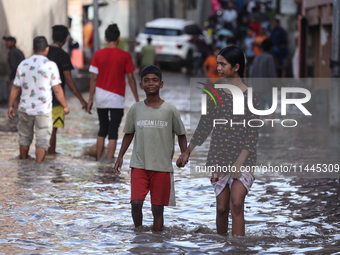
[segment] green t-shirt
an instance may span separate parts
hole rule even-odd
[[[146,45],[142,47],[141,54],[141,68],[143,68],[149,65],[154,65],[155,63],[154,59],[155,61],[156,52],[155,47],[151,45]]]
[[[144,101],[133,104],[126,117],[125,127],[123,132],[129,134],[135,133],[132,157],[131,156],[130,167],[163,172],[173,172],[172,160],[174,153],[175,134],[178,135],[185,135],[185,129],[180,117],[180,115],[175,106],[172,105],[164,101],[161,106],[155,108],[145,105]]]

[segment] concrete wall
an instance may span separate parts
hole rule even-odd
[[[67,25],[68,22],[67,17],[67,0],[21,0],[0,0],[0,36],[9,35],[16,37],[17,41],[17,47],[23,51],[26,57],[31,56],[33,47],[32,43],[34,36],[43,35],[51,42],[51,27],[56,24],[62,24]],[[7,57],[6,51],[3,43],[1,43],[0,50],[1,52],[0,57],[0,61],[6,61]]]
[[[29,57],[32,53],[33,43],[33,39],[35,36],[42,35],[47,38],[48,42],[52,42],[51,35],[51,27],[56,24],[62,24],[67,25],[68,22],[67,17],[67,0],[0,0],[0,41],[0,86],[4,86],[7,74],[8,74],[7,56],[8,51],[5,47],[5,44],[1,37],[10,35],[16,38],[17,42],[17,47],[24,51],[25,57]],[[4,89],[0,88],[0,91],[5,91]]]
[[[1,39],[0,46],[0,76],[3,75],[8,72],[7,59],[7,50],[6,50],[4,41],[2,41],[2,36],[8,34],[8,23],[6,17],[5,12],[2,1],[0,0],[0,25],[1,23],[0,30],[0,41]],[[1,84],[1,80],[0,82]]]
[[[129,4],[130,0],[128,1],[108,1],[108,5],[101,7],[100,7],[98,12],[99,18],[102,22],[102,24],[99,29],[99,36],[101,41],[103,42],[105,37],[105,31],[108,25],[115,23],[117,24],[120,30],[121,36],[121,38],[128,38],[129,36]]]
[[[331,77],[330,60],[331,56],[332,36],[332,32],[333,4],[331,0],[321,0],[323,1],[306,2],[306,4],[304,7],[304,12],[308,21],[310,35],[312,39],[313,43],[313,47],[312,58],[309,62],[313,68],[314,77]],[[330,85],[322,84],[321,87],[329,87]]]
[[[332,38],[333,8],[333,0],[302,0],[301,14],[306,20],[306,24],[308,35],[298,35],[302,37],[306,36],[308,45],[306,59],[299,59],[306,65],[301,67],[309,70],[308,76],[315,78],[312,80],[313,88],[311,89],[312,95],[312,99],[310,102],[314,107],[313,115],[318,114],[322,117],[323,116],[329,117],[330,111],[331,81],[330,79],[316,79],[319,78],[331,78],[330,60],[331,56]]]

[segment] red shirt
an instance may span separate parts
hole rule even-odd
[[[250,27],[252,28],[255,33],[256,36],[260,34],[260,28],[261,28],[259,23],[250,23]]]
[[[134,71],[135,68],[133,64],[132,59],[130,54],[116,47],[117,48],[106,48],[96,51],[93,56],[91,63],[92,69],[90,69],[91,72],[96,73],[93,68],[97,68],[98,79],[97,80],[97,87],[110,92],[120,95],[124,97],[125,95],[125,74],[128,74]]]

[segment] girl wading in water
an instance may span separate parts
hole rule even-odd
[[[236,46],[228,46],[220,51],[217,57],[217,70],[221,77],[225,79],[227,84],[233,85],[242,90],[244,97],[244,115],[233,115],[233,97],[230,90],[226,89],[216,89],[222,101],[222,105],[215,105],[210,96],[207,103],[207,115],[202,115],[198,125],[187,149],[179,158],[183,165],[187,164],[191,151],[197,146],[201,146],[213,129],[213,131],[206,166],[219,166],[224,169],[232,169],[235,171],[212,173],[211,182],[214,188],[216,197],[217,207],[216,219],[217,233],[223,235],[227,233],[228,227],[228,216],[230,210],[232,217],[232,235],[241,236],[245,236],[244,203],[245,197],[253,183],[254,177],[252,173],[244,170],[256,165],[257,158],[256,147],[259,131],[259,127],[251,127],[247,125],[249,119],[259,119],[259,117],[250,112],[247,103],[247,87],[243,81],[245,66],[245,61],[243,52]],[[232,120],[233,124],[219,125],[213,126],[213,119],[221,119]],[[253,106],[259,110],[259,100],[256,94],[253,92]],[[257,121],[253,121],[250,125],[255,126]]]

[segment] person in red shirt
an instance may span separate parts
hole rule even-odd
[[[251,17],[250,22],[249,26],[250,24],[250,26],[253,30],[256,36],[258,36],[260,33],[260,28],[261,30],[260,24],[256,21],[255,17]]]
[[[97,156],[97,160],[101,159],[104,147],[105,139],[108,134],[109,137],[109,142],[107,150],[107,159],[113,159],[116,147],[118,135],[118,128],[120,124],[125,106],[125,75],[127,75],[129,84],[136,101],[137,103],[139,100],[135,79],[133,75],[134,67],[131,56],[129,53],[122,50],[117,47],[120,37],[120,32],[116,24],[110,24],[105,31],[105,39],[109,45],[106,48],[96,51],[93,56],[89,70],[92,74],[90,85],[90,94],[88,104],[88,111],[91,112],[94,94],[96,93],[96,104],[99,120],[100,129],[98,133],[96,146]]]

